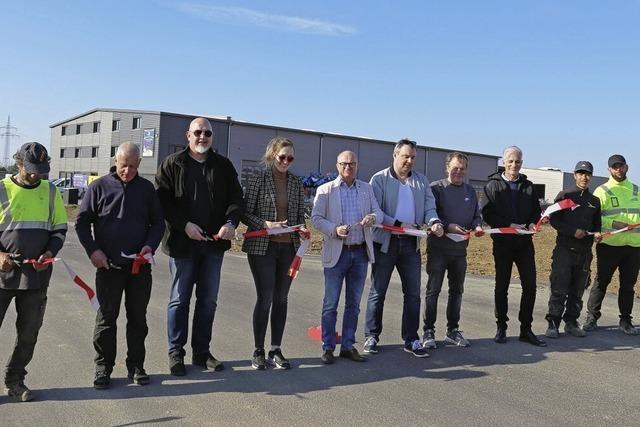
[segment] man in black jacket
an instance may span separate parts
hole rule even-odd
[[[196,290],[196,301],[193,319],[191,344],[192,350],[192,364],[217,371],[223,370],[223,364],[214,358],[210,351],[213,320],[216,311],[221,269],[224,253],[229,248],[242,213],[243,195],[235,169],[230,161],[212,150],[213,137],[211,124],[205,118],[195,118],[187,131],[188,147],[167,157],[160,166],[156,176],[156,187],[163,209],[167,226],[162,248],[169,257],[172,282],[168,313],[169,366],[172,375],[181,376],[186,374],[184,363],[184,347],[187,342],[190,298],[195,284]]]
[[[494,340],[498,343],[506,343],[507,339],[506,332],[508,319],[508,293],[513,263],[518,267],[522,289],[519,316],[521,325],[519,340],[539,346],[546,346],[545,342],[537,337],[532,331],[533,312],[536,295],[536,272],[534,247],[531,234],[492,234],[494,259],[496,272],[495,279],[495,313],[497,321],[497,332]],[[493,228],[506,227],[515,227],[535,231],[535,225],[541,213],[538,197],[532,183],[520,171],[522,164],[522,152],[517,146],[510,146],[503,151],[504,172],[491,174],[484,190],[487,201],[482,211],[484,220]]]
[[[137,171],[141,160],[138,145],[123,142],[117,149],[114,166],[109,174],[98,179],[90,185],[83,199],[76,222],[76,231],[80,241],[96,270],[96,292],[100,307],[97,314],[94,333],[95,365],[94,388],[99,389],[108,388],[116,356],[116,331],[122,296],[125,295],[127,352],[126,364],[129,378],[137,384],[148,384],[149,378],[144,368],[145,352],[144,342],[148,332],[146,314],[152,287],[151,266],[147,263],[136,269],[133,265],[134,260],[121,256],[151,254],[159,245],[164,232],[164,224],[161,207],[152,183],[138,175]]]
[[[550,217],[550,223],[557,231],[556,246],[553,251],[550,284],[549,312],[546,316],[549,325],[545,335],[550,338],[556,338],[560,335],[558,330],[561,319],[565,322],[565,333],[578,337],[585,337],[585,332],[577,322],[583,305],[582,297],[590,282],[590,269],[592,258],[591,248],[594,240],[600,242],[601,214],[600,200],[591,193],[588,186],[593,172],[593,165],[587,161],[579,161],[574,169],[575,188],[568,191],[562,191],[556,196],[555,203],[568,198],[580,206],[573,209],[567,209],[555,212]]]

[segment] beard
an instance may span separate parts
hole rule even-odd
[[[196,144],[193,150],[200,154],[203,154],[207,152],[211,146],[210,144],[202,145],[204,144]]]

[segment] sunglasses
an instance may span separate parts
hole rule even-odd
[[[277,158],[280,162],[284,162],[285,160],[289,163],[293,162],[295,158],[292,156],[282,155],[278,155]]]
[[[357,163],[355,162],[338,162],[338,165],[342,167],[343,168],[349,167],[353,168],[355,167]]]
[[[200,130],[196,130],[191,132],[197,137],[199,137],[204,133],[205,138],[206,137],[211,137],[212,135],[212,131],[210,130],[204,130],[206,131]]]

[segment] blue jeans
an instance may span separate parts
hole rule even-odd
[[[196,300],[193,318],[191,346],[193,351],[193,355],[204,354],[208,353],[212,334],[212,327],[216,309],[222,263],[224,254],[208,251],[195,255],[190,258],[170,258],[169,265],[172,281],[170,297],[167,312],[167,326],[169,349],[169,354],[178,351],[184,353],[183,347],[187,344],[188,333],[189,305],[194,286],[196,287]]]
[[[372,266],[371,286],[368,298],[365,327],[365,337],[374,337],[377,341],[382,331],[382,321],[385,297],[394,268],[396,268],[400,276],[403,294],[403,308],[401,334],[403,341],[407,344],[419,339],[418,332],[420,317],[420,307],[421,299],[420,295],[421,281],[421,256],[417,248],[417,238],[399,238],[392,235],[387,253],[382,253],[380,244],[374,243],[375,262]]]
[[[335,332],[337,316],[337,310],[343,283],[346,282],[345,301],[345,309],[342,324],[342,335],[341,348],[345,350],[352,349],[355,342],[355,336],[360,308],[360,304],[368,267],[368,257],[364,248],[348,250],[344,247],[336,266],[329,268],[324,268],[325,284],[321,326],[322,330],[323,350],[334,350],[336,346]]]

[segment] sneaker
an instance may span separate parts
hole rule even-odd
[[[252,359],[252,367],[257,370],[265,370],[266,368],[265,353],[264,349],[256,349],[253,354]]]
[[[405,344],[404,349],[405,352],[411,353],[416,357],[421,358],[425,358],[430,356],[422,345],[419,340],[414,340],[413,342]]]
[[[280,348],[275,349],[277,350],[269,351],[268,354],[268,362],[272,365],[279,369],[283,369],[287,370],[291,368],[290,362],[284,357]]]
[[[579,325],[576,320],[575,322],[565,322],[564,331],[566,333],[572,336],[577,337],[585,337],[586,335],[585,331]]]
[[[445,344],[453,345],[463,347],[470,347],[470,342],[462,336],[462,331],[457,329],[453,329],[448,331],[445,338]],[[434,343],[435,345],[435,340]]]
[[[335,361],[335,357],[333,351],[334,350],[328,350],[324,351],[321,357],[321,360],[323,364],[333,364]]]
[[[96,371],[94,380],[93,385],[95,389],[108,389],[110,386],[111,379],[110,378],[110,373],[106,371],[102,370],[98,370],[100,371]]]
[[[370,336],[366,338],[363,348],[363,352],[369,354],[374,354],[378,353],[378,341],[375,337],[371,336]]]
[[[215,358],[210,352],[200,354],[196,355],[193,355],[192,360],[192,364],[201,367],[205,369],[216,371],[223,371],[224,367],[223,363]]]
[[[584,331],[588,332],[595,331],[597,328],[597,320],[593,318],[589,317],[587,317],[587,319],[584,324],[582,328]]]
[[[623,332],[628,335],[638,335],[638,330],[633,324],[630,320],[620,320],[619,325],[619,329]]]
[[[10,397],[14,397],[17,401],[21,402],[25,402],[30,401],[34,398],[32,391],[22,382],[5,386],[5,393]]]
[[[134,367],[128,370],[128,379],[133,381],[136,385],[145,385],[149,384],[150,380],[149,376],[143,368]]]
[[[437,348],[437,344],[435,338],[435,331],[432,329],[427,329],[425,332],[422,345],[424,349],[433,349]]]
[[[559,337],[559,333],[558,326],[555,321],[556,320],[548,320],[548,327],[545,333],[546,337],[554,339]],[[566,331],[566,323],[565,325],[565,333]]]
[[[184,350],[179,350],[173,352],[169,354],[169,363],[170,371],[171,375],[176,376],[186,376],[186,370],[184,362]]]

